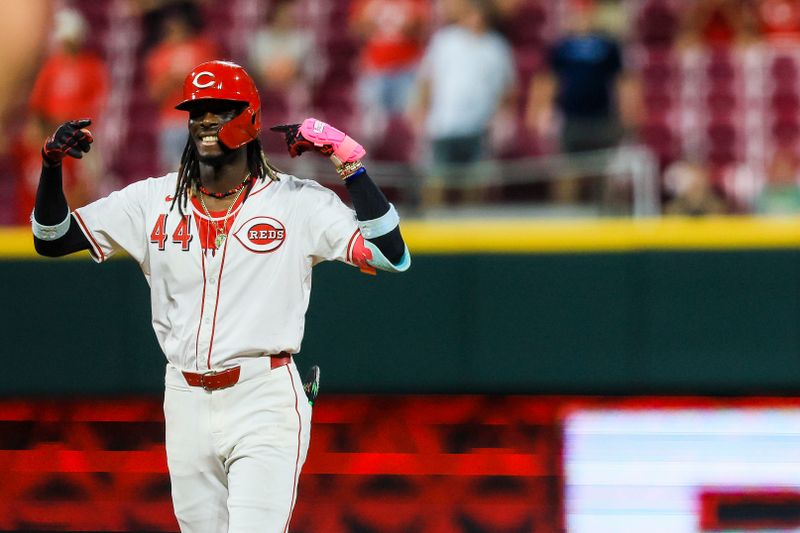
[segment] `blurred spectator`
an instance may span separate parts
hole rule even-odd
[[[65,9],[56,13],[53,37],[54,48],[39,72],[34,85],[29,104],[32,115],[39,120],[47,133],[65,121],[79,117],[88,117],[94,121],[98,120],[106,99],[108,90],[108,75],[104,60],[98,55],[84,47],[89,30],[85,19],[77,10]]]
[[[700,216],[716,214],[723,214],[728,211],[728,207],[722,197],[713,187],[707,167],[697,162],[677,161],[670,166],[665,172],[665,187],[674,197],[666,203],[664,211],[666,215]]]
[[[628,38],[632,30],[631,16],[629,5],[621,0],[593,0],[595,8],[595,12],[594,16],[596,28],[619,40],[623,40]]]
[[[309,60],[314,50],[314,40],[313,33],[303,26],[299,13],[301,5],[293,0],[280,0],[269,12],[266,25],[257,30],[252,41],[249,57],[253,75],[265,86],[282,90],[292,88],[295,83],[308,75]]]
[[[423,203],[430,205],[439,204],[443,198],[443,185],[457,185],[462,191],[462,199],[475,200],[482,192],[476,185],[481,176],[480,166],[475,164],[488,156],[487,138],[492,121],[502,106],[512,108],[516,77],[511,49],[504,37],[493,30],[494,10],[491,0],[452,0],[445,5],[448,18],[454,22],[435,32],[426,50],[420,67],[418,100],[413,111],[417,123],[423,123],[426,133],[431,142],[432,166],[429,182],[423,193]]]
[[[800,0],[760,0],[758,3],[758,12],[761,34],[767,39],[771,41],[792,41],[797,42],[800,37]]]
[[[52,48],[35,81],[29,104],[29,123],[15,144],[15,148],[19,173],[19,223],[25,223],[32,209],[39,175],[41,141],[52,133],[63,122],[78,118],[91,118],[95,128],[99,123],[108,94],[108,74],[104,60],[98,55],[85,47],[89,29],[86,21],[79,11],[72,9],[64,9],[55,13]],[[71,207],[80,207],[95,199],[98,193],[98,181],[102,173],[102,142],[87,155],[79,166],[72,158],[64,162],[64,184],[65,194]]]
[[[430,2],[426,0],[356,0],[351,9],[350,18],[351,32],[364,42],[361,54],[361,73],[358,85],[358,92],[362,125],[361,130],[363,135],[377,145],[381,143],[390,120],[404,115],[407,111],[419,61],[424,49],[424,41],[427,36],[430,14]]]
[[[504,20],[518,14],[522,10],[523,4],[528,0],[494,0],[494,4],[496,16]]]
[[[690,3],[684,12],[679,38],[679,45],[684,47],[699,46],[726,46],[750,44],[757,36],[757,17],[752,0],[697,0]]]
[[[542,71],[533,77],[530,84],[527,117],[528,127],[545,140],[556,134],[560,151],[570,153],[607,149],[618,145],[623,138],[626,128],[634,129],[640,120],[641,110],[640,92],[638,79],[632,72],[624,70],[620,44],[613,38],[597,30],[594,25],[594,9],[591,3],[576,2],[567,22],[567,32],[553,44],[549,59],[550,70]],[[578,192],[576,179],[558,179],[554,184],[553,196],[558,202],[573,202]],[[552,131],[555,124],[558,132]]]
[[[0,124],[6,132],[14,132],[25,128],[25,116],[18,111],[23,108],[30,93],[36,71],[40,64],[41,55],[45,50],[52,14],[52,6],[50,0],[29,0],[25,2],[10,2],[5,4],[0,19],[0,32],[8,42],[14,44],[0,48],[0,65],[4,66],[0,80]],[[20,143],[13,133],[7,143],[0,143],[0,199],[7,208],[0,211],[0,224],[28,222],[17,216],[17,212],[23,210],[25,201],[19,197],[21,192],[17,186],[22,176],[15,146]]]
[[[778,148],[775,153],[767,170],[767,181],[755,201],[755,210],[758,214],[775,215],[784,215],[800,213],[800,159],[794,151],[789,148]]]
[[[218,47],[202,33],[202,22],[200,12],[192,2],[181,2],[163,7],[159,19],[160,41],[146,56],[146,70],[149,96],[159,105],[159,163],[163,172],[177,170],[186,140],[186,113],[173,108],[182,98],[182,85],[187,72],[199,63],[217,58]]]
[[[3,5],[2,17],[0,17],[0,31],[9,44],[0,50],[0,63],[3,67],[3,74],[0,78],[0,123],[4,126],[11,120],[19,116],[11,114],[24,102],[34,78],[42,54],[46,46],[52,12],[51,0],[28,0],[24,2],[13,2]],[[0,151],[7,147],[0,144]]]
[[[269,11],[265,25],[258,29],[252,40],[249,51],[250,72],[263,88],[271,94],[266,98],[270,103],[269,109],[263,111],[268,114],[267,122],[285,122],[288,116],[296,116],[299,110],[306,108],[308,103],[310,80],[314,74],[312,69],[315,46],[313,32],[305,26],[299,12],[303,5],[293,0],[280,0]],[[282,113],[275,114],[271,112],[278,107],[282,107]],[[286,105],[280,106],[276,105],[279,98]]]

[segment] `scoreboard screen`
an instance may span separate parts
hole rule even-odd
[[[596,408],[576,409],[564,417],[563,470],[565,520],[568,533],[594,533],[599,531],[665,533],[691,533],[717,531],[800,531],[800,407],[710,407],[699,408]]]

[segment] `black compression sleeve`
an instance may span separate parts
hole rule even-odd
[[[372,180],[364,169],[351,176],[345,181],[346,187],[351,198],[358,220],[364,221],[377,219],[386,213],[389,209],[389,203],[384,194]]]
[[[358,220],[364,221],[377,219],[388,212],[390,206],[386,197],[365,171],[360,171],[347,179],[345,183],[353,204]],[[385,235],[368,240],[378,247],[387,259],[394,264],[398,264],[405,253],[405,244],[398,226]]]
[[[399,264],[405,252],[405,244],[398,226],[385,235],[371,239],[369,241],[376,245],[390,262],[395,265]]]
[[[42,169],[35,202],[34,216],[37,222],[43,225],[52,226],[59,224],[64,220],[69,212],[67,201],[63,191],[62,180],[62,169],[61,165],[53,166],[42,165]]]
[[[64,221],[69,212],[69,208],[63,192],[61,165],[50,167],[43,165],[36,197],[34,212],[34,218],[40,224],[50,226],[56,225]],[[42,255],[50,257],[57,257],[65,255],[81,250],[90,249],[90,244],[79,228],[76,220],[72,217],[70,226],[66,234],[58,239],[50,241],[41,240],[34,236],[34,245],[37,252]]]

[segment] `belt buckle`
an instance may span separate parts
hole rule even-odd
[[[214,390],[209,383],[208,386],[205,382],[205,377],[210,377],[215,375],[219,372],[215,370],[210,371],[205,373],[200,374],[200,384],[203,389],[209,392]]]

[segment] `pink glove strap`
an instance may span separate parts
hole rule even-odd
[[[367,154],[363,147],[353,139],[341,131],[333,127],[328,124],[313,118],[309,118],[304,120],[299,130],[303,137],[317,146],[330,145],[334,148],[333,155],[337,157],[341,162],[350,162],[358,160],[364,157]]]
[[[362,146],[346,134],[344,139],[339,146],[335,148],[334,153],[341,162],[352,162],[363,158],[366,152]]]

